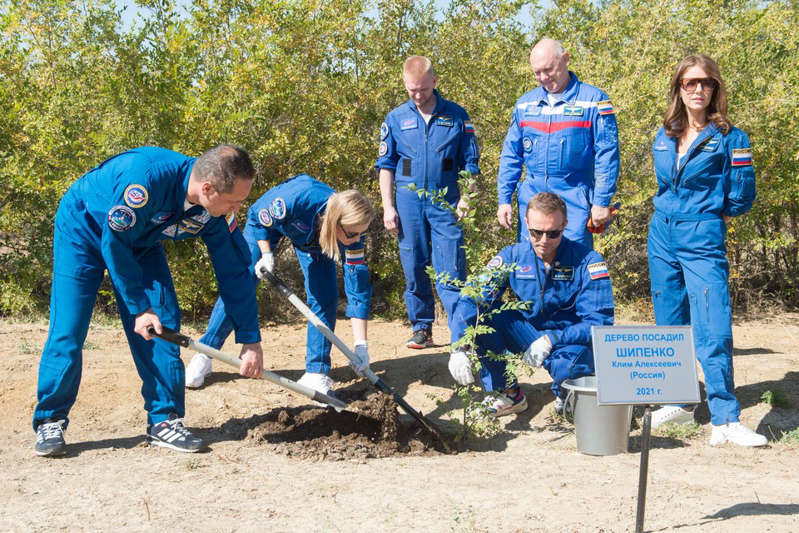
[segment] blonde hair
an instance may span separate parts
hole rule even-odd
[[[413,78],[419,78],[429,72],[433,76],[435,77],[435,71],[431,60],[425,56],[415,55],[407,58],[403,64],[403,76],[409,76]]]
[[[375,217],[374,209],[370,201],[360,192],[354,189],[349,189],[331,195],[328,199],[325,212],[321,219],[319,242],[323,253],[338,262],[341,258],[337,231],[339,226],[346,226],[350,227],[370,224]]]
[[[709,122],[713,122],[719,130],[725,135],[729,132],[731,124],[727,114],[727,92],[717,63],[706,54],[694,54],[686,57],[680,62],[675,71],[670,84],[669,93],[669,102],[663,124],[665,132],[669,137],[680,137],[688,125],[688,121],[686,109],[680,94],[683,73],[692,66],[699,66],[716,82],[707,110],[707,118]]]

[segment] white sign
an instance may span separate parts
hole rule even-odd
[[[687,404],[699,402],[699,392],[695,353],[691,326],[593,326],[592,331],[592,341],[598,390],[597,403],[601,405],[614,404]]]

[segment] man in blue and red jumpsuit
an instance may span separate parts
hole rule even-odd
[[[64,432],[69,422],[68,414],[76,399],[81,376],[83,345],[87,334],[95,300],[106,268],[112,283],[120,317],[142,385],[149,443],[185,452],[196,452],[203,444],[181,424],[184,413],[184,368],[178,346],[156,338],[148,331],[150,327],[160,334],[163,326],[179,330],[180,312],[168,264],[160,241],[201,237],[207,246],[221,294],[232,316],[238,342],[242,344],[240,373],[255,378],[262,374],[262,353],[257,307],[249,270],[249,252],[240,231],[236,230],[235,212],[249,193],[255,173],[247,152],[231,145],[220,145],[195,159],[163,148],[141,147],[116,155],[89,171],[72,185],[61,200],[55,219],[53,276],[48,337],[40,360],[37,399],[32,425],[37,432],[36,453],[47,456],[65,453]]]
[[[406,346],[417,349],[433,346],[431,331],[435,316],[434,300],[430,279],[425,270],[431,263],[437,275],[445,274],[454,279],[463,280],[465,276],[465,254],[463,248],[463,236],[455,215],[407,187],[412,184],[431,193],[447,188],[445,199],[462,214],[467,207],[461,199],[457,180],[459,171],[466,169],[474,175],[479,174],[479,153],[473,125],[466,111],[454,102],[443,99],[435,89],[437,81],[430,59],[422,56],[413,56],[404,61],[403,80],[410,99],[389,113],[381,127],[379,153],[375,166],[378,170],[386,229],[398,235],[400,258],[406,279],[405,302],[413,333]],[[446,314],[450,319],[460,291],[448,283],[436,282],[436,288]]]
[[[463,386],[474,382],[470,359],[465,352],[471,348],[475,349],[481,364],[480,375],[484,389],[490,393],[483,402],[490,414],[500,416],[521,412],[527,408],[527,400],[517,382],[508,380],[505,361],[489,358],[488,351],[500,357],[507,351],[524,354],[523,362],[535,367],[543,366],[551,376],[556,410],[561,411],[563,404],[562,381],[594,374],[594,363],[591,342],[591,327],[612,325],[614,320],[614,302],[607,264],[597,252],[564,236],[567,208],[563,200],[553,193],[539,193],[528,202],[526,221],[530,238],[504,248],[489,262],[486,273],[481,282],[482,302],[477,302],[469,297],[460,297],[453,319],[452,344],[461,340],[468,327],[475,325],[478,312],[484,313],[501,305],[503,292],[509,287],[519,300],[528,304],[526,310],[507,309],[488,315],[483,325],[493,328],[493,332],[477,336],[475,346],[461,346],[450,354],[449,369],[454,379]]]
[[[599,228],[608,221],[611,215],[610,203],[615,191],[619,168],[618,134],[614,108],[607,94],[597,88],[582,82],[568,68],[569,55],[557,41],[545,38],[533,47],[530,58],[531,65],[540,86],[520,97],[516,103],[501,154],[498,181],[498,222],[510,230],[512,223],[512,197],[516,191],[519,210],[518,240],[527,239],[524,222],[527,201],[538,192],[558,193],[568,206],[568,221],[564,236],[571,240],[593,247],[592,233],[587,230],[588,225]],[[524,167],[528,172],[520,184]]]

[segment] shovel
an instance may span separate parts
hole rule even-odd
[[[204,344],[197,342],[182,334],[169,328],[162,326],[163,333],[158,335],[152,327],[148,328],[149,333],[171,343],[194,350],[238,368],[240,361],[238,357],[222,352]],[[307,397],[317,402],[322,403],[334,408],[338,412],[347,409],[348,405],[340,400],[288,379],[270,371],[264,369],[262,377],[268,381]]]
[[[357,362],[358,360],[350,348],[339,339],[306,304],[295,295],[282,280],[273,273],[263,268],[261,274],[277,289],[334,345],[352,362]],[[441,443],[447,453],[454,453],[453,449],[436,425],[414,409],[368,367],[363,373],[364,377],[381,391],[392,396],[396,402],[405,412],[413,417]]]

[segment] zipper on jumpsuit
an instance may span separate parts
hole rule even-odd
[[[425,122],[424,143],[424,166],[423,187],[429,194],[428,185],[428,177],[429,173],[428,162],[428,145],[430,126],[432,122],[435,115],[435,111],[431,115],[429,121],[424,121],[424,117],[422,116],[420,111],[419,114],[421,119]]]

